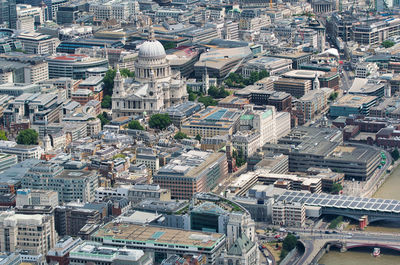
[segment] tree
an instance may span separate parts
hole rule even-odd
[[[329,100],[333,101],[337,98],[338,94],[338,92],[334,92],[329,96]]]
[[[149,121],[149,124],[150,128],[154,128],[156,129],[163,130],[169,126],[172,122],[168,114],[167,113],[165,114],[156,114],[152,115]]]
[[[295,248],[297,243],[297,239],[293,234],[289,233],[285,238],[282,245],[283,249],[289,252],[290,251]]]
[[[8,139],[6,136],[5,132],[2,130],[0,130],[0,140],[2,140],[7,141]]]
[[[391,153],[391,155],[393,159],[393,160],[397,161],[399,159],[400,155],[399,150],[398,151],[397,146]]]
[[[195,138],[196,140],[201,141],[201,137],[198,133]]]
[[[336,217],[334,220],[332,220],[329,226],[327,227],[330,229],[335,229],[342,223],[343,219],[343,217],[341,216]]]
[[[214,98],[224,98],[228,96],[229,96],[229,92],[227,91],[222,87],[216,88],[218,87],[212,86],[211,86],[208,91],[208,94]]]
[[[339,193],[343,188],[341,184],[339,183],[334,183],[331,188],[331,193],[334,194],[339,194]]]
[[[125,155],[121,153],[120,154],[114,155],[112,158],[113,160],[119,158],[126,158],[126,155]]]
[[[101,103],[101,107],[103,108],[110,109],[111,107],[111,102],[112,104],[111,97],[110,95],[105,95],[103,98],[102,102]]]
[[[186,134],[180,131],[176,133],[174,137],[174,139],[178,140],[182,140],[183,139],[188,138]]]
[[[198,98],[198,102],[202,103],[206,106],[204,107],[212,106],[216,106],[218,102],[215,100],[210,96],[202,96]]]
[[[395,42],[390,40],[386,40],[382,42],[382,46],[385,48],[389,48],[395,45]]]
[[[98,116],[96,117],[100,119],[102,128],[104,128],[102,127],[110,122],[107,116],[108,116],[106,112],[102,112],[104,113],[98,115]]]
[[[111,96],[113,91],[114,83],[114,79],[116,75],[116,70],[110,69],[106,72],[106,74],[103,79],[104,87],[104,95],[108,95]]]
[[[172,48],[176,48],[176,43],[169,41],[164,43],[163,42],[163,46],[165,50],[172,49]]]
[[[135,77],[135,73],[130,71],[129,69],[124,68],[120,70],[120,74],[125,77],[133,78]]]
[[[246,163],[246,160],[244,156],[243,151],[242,149],[239,149],[239,151],[235,150],[231,153],[233,153],[233,158],[235,158],[236,164],[239,168],[240,167]]]
[[[282,260],[287,256],[288,252],[287,250],[283,249],[282,249],[279,258],[280,256],[280,260]]]
[[[140,123],[139,121],[133,120],[128,124],[128,128],[130,129],[137,130],[144,130],[144,128]]]
[[[16,140],[18,144],[27,145],[34,145],[38,144],[38,134],[35,130],[31,129],[26,129],[21,131],[20,131],[18,135]]]

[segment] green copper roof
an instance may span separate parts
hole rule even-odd
[[[252,120],[254,117],[254,115],[242,115],[240,119],[243,120]]]
[[[236,238],[238,239],[236,240],[228,251],[228,255],[232,255],[241,256],[245,254],[253,247],[255,243],[249,240],[245,233],[242,233],[240,237]]]

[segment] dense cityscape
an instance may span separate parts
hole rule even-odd
[[[391,0],[309,0],[286,1],[274,0],[0,0],[0,265],[32,264],[43,265],[187,265],[339,265],[400,264],[400,151],[400,2]]]

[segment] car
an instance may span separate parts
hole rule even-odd
[[[333,232],[329,231],[325,231],[325,234],[331,234]]]
[[[333,234],[338,234],[338,232],[336,231],[332,231]]]

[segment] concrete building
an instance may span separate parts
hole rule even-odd
[[[56,262],[60,265],[66,265],[70,264],[68,257],[71,250],[76,246],[82,243],[82,239],[81,238],[77,238],[75,239],[70,236],[65,236],[56,242],[55,246],[47,252],[46,259],[47,263]]]
[[[15,193],[17,194],[16,201],[16,207],[22,207],[25,205],[40,205],[44,206],[47,205],[51,206],[55,208],[59,204],[58,193],[54,191],[50,190],[36,190],[24,189],[20,189]]]
[[[376,96],[369,96],[357,95],[347,94],[342,97],[330,106],[329,113],[331,117],[335,118],[341,116],[348,116],[354,114],[356,115],[359,114],[367,116],[369,115],[370,108],[371,108],[376,104],[377,98]]]
[[[181,131],[188,135],[195,137],[196,135],[200,135],[202,137],[210,137],[218,135],[232,135],[238,130],[239,126],[239,119],[243,111],[232,109],[213,107],[211,106],[200,112],[193,114],[190,119],[181,126]]]
[[[4,212],[0,214],[0,248],[2,252],[14,252],[18,250],[26,251],[26,255],[35,256],[45,255],[56,243],[56,233],[50,216],[42,215],[33,215],[17,214],[11,211],[12,212]]]
[[[22,188],[46,190],[53,190],[58,192],[59,203],[65,203],[73,201],[90,202],[95,199],[95,191],[98,186],[98,177],[96,173],[97,172],[81,170],[64,170],[61,166],[47,162],[41,162],[30,169],[26,174],[22,182]]]
[[[355,70],[355,77],[360,78],[366,78],[369,76],[375,76],[378,72],[378,67],[376,63],[372,63],[362,62],[361,63],[357,63]]]
[[[343,145],[343,137],[342,132],[337,129],[309,127],[298,127],[292,130],[290,134],[280,139],[277,144],[267,144],[263,146],[263,150],[270,151],[274,153],[282,153],[289,156],[289,167],[290,171],[295,171],[305,172],[311,167],[316,167],[329,168],[335,171],[339,171],[344,173],[346,178],[353,178],[359,180],[367,180],[374,174],[376,169],[380,163],[380,151],[375,148],[356,146],[349,146]]]
[[[306,94],[311,90],[312,86],[312,82],[309,80],[292,79],[288,78],[279,78],[278,80],[274,82],[274,90],[288,93],[294,97],[300,98]]]
[[[256,58],[246,62],[242,68],[242,73],[243,77],[247,78],[250,76],[251,72],[260,72],[264,70],[268,72],[270,76],[277,75],[279,75],[292,69],[292,61],[289,59],[269,57],[262,57],[260,58]]]
[[[27,53],[29,54],[50,55],[54,54],[56,52],[56,48],[59,43],[59,40],[48,35],[46,35],[39,33],[22,33],[17,36],[17,39],[21,42],[23,50]]]
[[[121,197],[126,198],[130,201],[134,203],[147,199],[150,199],[160,201],[169,201],[171,198],[171,194],[169,190],[161,188],[158,184],[136,184],[129,186],[123,186],[115,188],[109,188],[99,187],[96,191],[96,201],[98,202],[102,201],[108,197]]]
[[[80,54],[81,55],[74,54],[69,55],[56,55],[48,58],[49,74],[50,79],[54,78],[67,77],[74,79],[85,79],[87,70],[92,68],[103,67],[108,67],[108,60],[100,58],[92,58],[86,55]]]
[[[0,172],[1,172],[9,168],[18,163],[18,159],[17,155],[13,155],[2,153],[0,153]]]
[[[218,263],[221,264],[227,265],[234,264],[240,264],[245,265],[258,264],[259,258],[257,244],[246,236],[243,232],[236,240],[228,250],[223,255],[223,263]]]
[[[272,224],[277,225],[291,227],[304,227],[305,223],[306,215],[306,210],[304,204],[296,203],[286,203],[281,201],[273,204],[272,209]]]
[[[8,141],[0,141],[0,152],[12,155],[16,155],[18,159],[19,162],[23,161],[27,159],[40,159],[41,156],[44,150],[39,146],[35,145],[19,145],[14,142]]]
[[[221,253],[225,245],[225,235],[223,234],[175,229],[149,225],[140,225],[128,223],[120,223],[121,225],[116,221],[107,224],[101,227],[98,231],[93,234],[92,238],[94,241],[101,242],[106,246],[112,246],[123,247],[128,246],[142,249],[143,251],[151,254],[154,259],[154,263],[159,263],[170,255],[183,253],[197,255],[201,254],[206,256],[208,265],[217,264],[217,258]],[[114,231],[118,231],[116,234]]]
[[[172,122],[176,127],[181,128],[182,125],[195,113],[200,111],[204,109],[204,105],[202,103],[190,101],[188,101],[183,103],[172,106],[166,109],[164,112],[168,114]]]
[[[302,111],[306,121],[312,121],[317,114],[324,110],[327,106],[327,101],[329,97],[333,92],[333,89],[327,88],[322,88],[318,90],[312,90],[310,91],[299,99],[295,101],[296,110],[298,110]]]
[[[153,258],[147,253],[142,250],[136,249],[128,249],[125,247],[115,247],[105,246],[100,243],[94,242],[84,242],[79,245],[75,247],[70,251],[68,259],[69,259],[69,264],[74,265],[86,264],[107,265],[117,264],[134,265],[149,265],[153,264]]]
[[[242,150],[244,157],[246,158],[250,156],[256,152],[258,148],[259,148],[263,145],[259,144],[261,143],[260,134],[259,132],[249,133],[245,133],[239,132],[232,137],[232,141],[233,147],[237,150]]]
[[[157,153],[154,150],[146,148],[140,148],[142,149],[138,149],[136,155],[136,163],[139,164],[145,164],[147,168],[151,169],[153,173],[153,174],[157,172],[158,171],[160,167],[159,162],[159,157]]]
[[[195,193],[202,192],[207,192],[214,188],[220,181],[226,177],[228,169],[225,153],[214,153],[192,150],[172,160],[165,166],[161,168],[155,176],[153,176],[153,182],[160,185],[163,188],[169,189],[171,192],[171,197],[179,199],[190,199]]]

